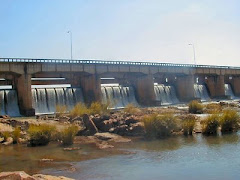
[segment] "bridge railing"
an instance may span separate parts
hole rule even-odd
[[[149,66],[176,67],[180,67],[199,68],[208,68],[227,69],[240,69],[240,67],[227,66],[223,66],[205,65],[185,64],[165,63],[148,62],[144,62],[124,61],[114,61],[94,60],[79,60],[59,59],[39,59],[21,58],[0,58],[0,62],[6,62],[13,63],[11,62],[26,63],[59,63],[78,64],[101,64],[108,65],[106,64],[113,65],[136,65]]]

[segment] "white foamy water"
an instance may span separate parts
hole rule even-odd
[[[174,87],[170,85],[159,84],[155,84],[154,86],[155,96],[156,94],[156,99],[157,101],[161,101],[161,105],[166,105],[175,104],[179,103],[179,101],[177,97],[176,92]]]
[[[209,94],[205,85],[201,84],[194,84],[194,94],[196,98],[200,98],[202,102],[203,101],[210,101],[210,99]]]
[[[113,108],[121,108],[125,107],[130,103],[135,105],[138,106],[138,104],[136,100],[134,90],[132,87],[128,86],[123,86],[116,84],[102,84],[101,88],[102,94],[102,102],[105,103],[110,103],[110,106]]]

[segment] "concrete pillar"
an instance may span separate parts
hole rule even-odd
[[[225,93],[225,88],[224,75],[220,75],[218,76],[213,76],[207,77],[206,82],[206,84],[209,90],[211,98],[226,98]]]
[[[233,91],[235,96],[240,96],[240,77],[238,76],[233,76],[231,80],[229,80],[230,84],[231,84],[232,88]]]
[[[18,101],[21,114],[27,116],[33,116],[35,115],[35,111],[33,108],[32,101],[31,84],[31,75],[29,74],[25,74],[21,75],[19,76],[21,77],[15,78],[15,87],[17,91],[18,97]]]
[[[132,82],[133,85],[135,90],[137,99],[140,104],[147,106],[155,105],[156,95],[155,97],[154,86],[154,80],[152,75],[146,75],[144,76],[138,77],[133,81]]]
[[[97,101],[101,102],[101,80],[99,76],[97,75],[88,75],[86,76],[80,77],[80,87],[82,88],[83,92],[84,99],[86,104],[90,104]]]
[[[191,101],[191,100],[195,99],[194,92],[194,76],[187,75],[185,76],[178,76],[176,80],[175,86],[179,100],[185,102]]]

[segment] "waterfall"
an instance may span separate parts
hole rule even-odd
[[[10,89],[6,90],[0,90],[0,114],[3,115],[9,115],[13,117],[21,116],[20,115],[18,103],[18,100],[16,90]]]
[[[137,106],[138,104],[135,97],[134,90],[132,87],[118,85],[112,84],[102,84],[101,90],[102,94],[102,102],[105,103],[110,103],[110,107],[115,108],[122,108],[126,106],[131,103]]]
[[[225,95],[230,96],[231,99],[237,99],[233,92],[232,88],[230,84],[225,84]]]
[[[203,101],[209,101],[210,99],[206,86],[201,84],[194,84],[194,94],[196,98],[200,98],[202,102]]]
[[[156,96],[156,100],[161,102],[162,105],[166,105],[175,104],[179,103],[179,101],[176,95],[176,92],[174,87],[170,85],[159,84],[155,84],[154,87],[155,94]]]
[[[57,112],[56,111],[56,106],[59,105],[66,105],[68,110],[70,110],[74,107],[76,103],[80,102],[84,103],[83,98],[82,92],[81,88],[63,88],[59,87],[55,88],[51,88],[32,88],[32,96],[33,106],[35,109],[36,114],[51,113]]]

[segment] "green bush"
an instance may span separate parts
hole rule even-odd
[[[181,120],[182,128],[185,136],[186,135],[192,135],[193,130],[196,122],[196,117],[193,115],[187,115],[182,117],[181,116]]]
[[[202,126],[202,133],[208,135],[212,134],[216,134],[217,132],[217,128],[218,130],[220,117],[218,114],[211,114],[213,115],[209,115],[206,119],[201,122]]]
[[[63,145],[69,145],[73,144],[74,138],[78,132],[78,127],[74,125],[72,125],[59,132],[61,133],[60,136],[60,140],[61,140]]]
[[[237,128],[238,126],[239,120],[239,116],[237,112],[237,111],[229,109],[225,110],[224,110],[222,115],[220,119],[221,131],[224,132],[230,132]]]
[[[29,130],[28,128],[28,133],[30,138],[29,142],[31,146],[36,146],[47,145],[50,141],[52,136],[56,130],[56,128],[54,126],[43,124],[39,125],[30,125]]]
[[[20,127],[16,127],[12,133],[13,141],[13,143],[18,143],[19,139],[21,136],[21,128]]]
[[[160,138],[170,136],[172,131],[176,128],[176,118],[171,114],[157,115],[159,114],[150,114],[152,115],[145,116],[143,119],[145,129],[147,137],[153,137]]]
[[[203,108],[202,104],[197,101],[198,100],[194,100],[190,102],[189,105],[189,113],[198,114],[204,113],[203,112]]]

